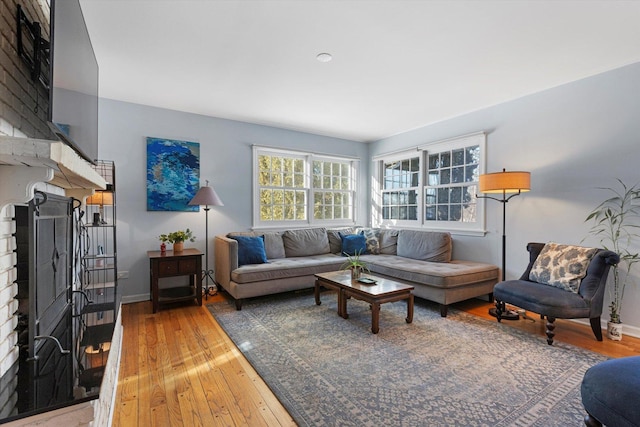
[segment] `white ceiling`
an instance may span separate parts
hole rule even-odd
[[[475,1],[257,0],[80,0],[100,68],[100,97],[362,141],[373,141],[622,66],[640,61],[640,1],[505,1]],[[326,64],[316,60],[317,53],[330,52],[334,59]]]

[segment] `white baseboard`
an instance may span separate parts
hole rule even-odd
[[[146,294],[130,295],[122,297],[121,302],[123,304],[133,303],[146,301],[150,301],[151,299],[150,294],[148,293]]]
[[[640,329],[639,327],[623,324],[623,338],[625,334],[626,335],[638,338],[640,338]],[[590,326],[589,320],[583,319],[571,319],[571,321],[589,326]],[[607,320],[601,320],[601,327],[605,332],[607,328]],[[604,336],[604,331],[603,334]]]

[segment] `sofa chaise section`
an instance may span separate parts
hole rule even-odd
[[[489,300],[492,300],[493,287],[497,283],[498,275],[498,268],[493,265],[473,261],[455,260],[447,262],[431,262],[391,255],[366,255],[361,258],[369,263],[370,271],[376,275],[414,286],[413,295],[440,304],[441,317],[447,317],[448,305],[483,295],[487,295]]]

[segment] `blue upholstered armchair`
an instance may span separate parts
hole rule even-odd
[[[602,427],[603,424],[612,427],[636,427],[640,425],[640,378],[640,355],[609,360],[596,364],[587,370],[581,384],[581,398],[587,414],[584,420],[587,427]]]
[[[547,343],[552,346],[556,318],[570,319],[577,318],[589,318],[592,330],[597,340],[602,341],[602,334],[600,318],[602,311],[605,288],[610,267],[619,263],[619,256],[614,252],[600,249],[563,245],[536,243],[528,243],[527,248],[530,254],[529,264],[520,279],[503,281],[494,286],[494,297],[496,301],[496,316],[499,323],[507,303],[538,314],[547,319],[546,329]]]

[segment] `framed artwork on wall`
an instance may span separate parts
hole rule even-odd
[[[151,137],[147,137],[147,211],[198,211],[200,206],[188,206],[189,202],[195,195],[199,188],[200,174],[200,144],[195,142],[182,141]]]

